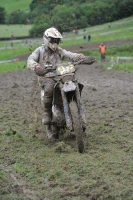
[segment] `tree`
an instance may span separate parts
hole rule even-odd
[[[4,24],[5,22],[5,17],[6,13],[4,8],[2,7],[0,7],[0,24]]]

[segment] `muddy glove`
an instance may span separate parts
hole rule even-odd
[[[96,61],[95,57],[91,56],[84,56],[84,58],[79,61],[79,64],[86,64],[90,65],[94,63]]]
[[[45,65],[44,67],[40,65],[38,65],[37,67],[36,65],[35,71],[38,76],[43,76],[49,72],[51,72],[55,70],[55,69],[56,68],[51,65]]]
[[[86,58],[87,57],[82,54],[79,54],[77,58],[78,61]]]

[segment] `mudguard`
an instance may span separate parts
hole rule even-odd
[[[76,88],[76,84],[74,82],[70,81],[69,82],[65,82],[63,86],[63,91],[65,92],[74,91]]]

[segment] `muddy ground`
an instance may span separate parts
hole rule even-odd
[[[99,127],[99,130],[97,129],[98,134],[107,134],[116,133],[117,139],[110,139],[115,143],[119,142],[119,135],[129,134],[133,133],[133,74],[128,73],[119,71],[116,71],[112,69],[108,70],[104,70],[102,65],[100,63],[96,63],[90,66],[80,66],[79,70],[78,70],[76,75],[80,82],[84,84],[84,89],[82,95],[83,103],[84,103],[87,121],[87,133],[96,127]],[[17,71],[17,72],[1,74],[0,77],[0,132],[6,131],[10,129],[14,130],[22,134],[33,134],[33,127],[35,132],[34,134],[40,135],[45,134],[42,130],[43,130],[43,125],[41,125],[41,128],[37,127],[34,127],[34,125],[37,121],[41,121],[42,114],[43,114],[41,105],[40,104],[40,91],[37,85],[36,77],[34,73],[27,70],[23,71]],[[131,156],[132,146],[123,141],[121,144],[121,148],[126,148],[126,152],[127,156]],[[30,192],[24,188],[21,192],[25,194],[29,199],[38,199],[34,195],[31,188]],[[13,175],[10,177],[14,183],[20,187],[21,183],[17,180],[20,180]],[[4,158],[2,158],[2,163],[1,168],[5,170],[7,166],[6,163],[9,163],[9,160],[4,161]],[[89,140],[88,136],[85,140]],[[89,150],[87,149],[87,153],[89,154]],[[46,144],[48,144],[48,140]]]

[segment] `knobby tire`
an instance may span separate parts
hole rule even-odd
[[[83,132],[81,127],[81,123],[80,121],[78,109],[76,101],[71,101],[69,104],[69,106],[72,118],[73,124],[74,132],[76,136],[76,143],[77,141],[78,151],[81,153],[83,153],[85,149],[84,146],[83,138],[82,134]]]

